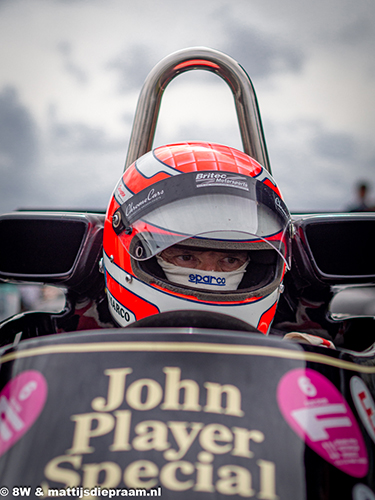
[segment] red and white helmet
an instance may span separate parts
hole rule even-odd
[[[192,310],[222,313],[243,320],[267,335],[275,313],[283,278],[290,261],[290,215],[274,180],[262,166],[243,152],[223,145],[198,142],[188,142],[159,147],[141,157],[126,170],[115,189],[107,211],[104,230],[104,266],[110,311],[117,324],[125,326],[146,317],[167,311]],[[196,279],[194,287],[169,281],[158,263],[158,254],[176,244],[218,251],[239,250],[248,252],[249,260],[241,282],[236,290],[197,288]]]

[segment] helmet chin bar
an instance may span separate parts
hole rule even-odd
[[[150,264],[154,259],[148,261],[138,262],[131,258],[133,278],[130,283],[126,281],[127,272],[111,261],[110,256],[104,253],[104,264],[109,300],[110,311],[114,319],[119,326],[126,327],[143,318],[164,312],[181,310],[190,311],[200,311],[204,313],[226,314],[245,322],[267,335],[274,315],[280,292],[279,286],[284,272],[277,273],[277,279],[269,289],[269,293],[262,296],[256,292],[251,296],[248,290],[239,290],[222,296],[218,294],[202,293],[193,293],[185,287],[174,287],[162,278],[150,274],[149,270],[141,269],[146,265]],[[215,302],[215,295],[220,299]]]

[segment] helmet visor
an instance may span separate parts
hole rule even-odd
[[[147,260],[171,246],[194,237],[194,244],[199,247],[229,249],[249,249],[256,244],[265,243],[275,249],[289,266],[290,250],[290,238],[289,234],[290,216],[287,207],[275,191],[263,183],[250,177],[229,172],[195,172],[177,175],[159,182],[144,190],[127,200],[119,209],[122,225],[117,232],[121,242],[130,255],[137,260]]]

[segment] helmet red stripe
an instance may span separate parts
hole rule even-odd
[[[258,330],[265,334],[267,334],[270,324],[273,319],[275,315],[277,305],[276,301],[268,310],[263,313],[259,321],[257,326]]]
[[[134,314],[137,320],[151,315],[158,314],[160,311],[155,305],[136,295],[131,292],[116,281],[107,273],[107,286],[110,291],[111,295],[121,304]]]
[[[157,148],[154,152],[155,156],[167,165],[177,169],[181,172],[223,170],[248,175],[252,177],[259,175],[262,170],[260,164],[242,152],[228,148],[223,146],[204,143],[181,143]]]

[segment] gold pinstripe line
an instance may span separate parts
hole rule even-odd
[[[268,356],[278,358],[315,362],[362,373],[375,374],[375,366],[367,366],[361,365],[351,362],[329,357],[322,354],[302,351],[295,351],[281,348],[258,346],[189,342],[131,342],[124,341],[120,342],[107,342],[63,344],[32,348],[22,351],[8,353],[0,357],[0,363],[3,363],[18,359],[50,354],[69,353],[119,352],[174,352],[197,353],[210,353],[255,356]]]

